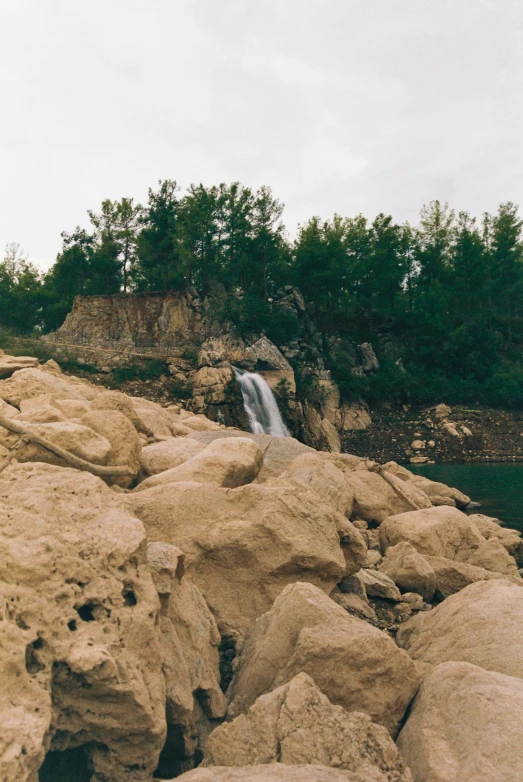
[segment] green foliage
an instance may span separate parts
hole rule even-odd
[[[181,355],[182,358],[189,361],[196,361],[198,357],[198,352],[193,348],[189,347],[184,349]]]
[[[130,381],[137,380],[143,381],[150,380],[157,380],[163,375],[168,375],[168,366],[163,362],[156,359],[147,359],[139,362],[133,362],[116,367],[111,371],[111,378],[114,383],[119,384]]]

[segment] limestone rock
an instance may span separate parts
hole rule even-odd
[[[119,412],[126,416],[131,422],[137,431],[147,434],[153,434],[148,427],[144,426],[136,412],[134,405],[136,400],[129,396],[121,392],[104,390],[94,399],[91,405],[91,410],[105,410],[109,411],[114,410]]]
[[[510,556],[500,540],[495,537],[493,537],[484,543],[469,556],[467,561],[472,565],[491,571],[509,576],[518,576],[518,568],[514,558]]]
[[[421,613],[401,626],[396,637],[398,644],[408,652],[414,660],[433,666],[450,660],[468,662],[481,667],[523,679],[523,647],[521,643],[521,627],[523,623],[523,590],[513,582],[503,579],[494,579],[474,583],[448,598],[433,610]]]
[[[470,498],[462,492],[455,488],[450,487],[443,483],[430,480],[424,476],[414,474],[405,468],[392,461],[384,465],[385,470],[395,475],[405,482],[412,483],[416,488],[422,491],[432,500],[433,504],[443,504],[434,502],[435,498],[448,498],[454,501],[458,508],[465,508],[470,502]]]
[[[73,383],[70,379],[66,380],[63,376],[56,376],[39,368],[29,368],[17,371],[6,380],[0,381],[0,398],[16,407],[20,407],[21,401],[33,397],[48,394],[61,398],[86,399],[82,385]]]
[[[272,608],[258,620],[247,637],[228,694],[230,698],[229,716],[234,717],[248,709],[259,696],[276,688],[289,681],[300,672],[308,673],[319,688],[332,702],[350,711],[363,711],[375,721],[385,726],[394,735],[417,686],[417,677],[413,663],[385,633],[350,615],[313,585],[299,582],[287,586],[278,596]]]
[[[0,414],[8,418],[13,417],[19,414],[19,409],[9,404],[0,398]]]
[[[107,438],[97,433],[92,429],[86,426],[68,421],[51,423],[27,425],[30,431],[48,440],[52,443],[87,461],[101,465],[107,464],[111,454],[111,445]],[[44,462],[61,466],[68,466],[62,459],[42,446],[32,443],[26,443],[20,449],[17,457],[20,462]]]
[[[0,741],[0,777],[3,782],[33,782],[42,763],[41,779],[59,779],[56,770],[74,760],[79,766],[78,778],[87,778],[88,763],[93,769],[95,782],[149,782],[165,738],[165,692],[156,619],[159,601],[145,560],[145,532],[142,524],[120,508],[117,496],[99,479],[87,473],[40,463],[11,465],[0,475],[0,674],[2,682],[0,706],[2,729]]]
[[[86,413],[90,410],[92,403],[88,401],[71,399],[53,399],[52,405],[59,410],[66,418],[71,419],[81,418]]]
[[[497,538],[502,544],[510,555],[516,558],[517,562],[523,553],[523,539],[519,530],[505,528],[501,526],[499,520],[480,514],[470,514],[469,519],[474,522],[480,533],[486,539]]]
[[[345,574],[347,567],[340,543],[339,529],[343,530],[349,522],[321,502],[317,495],[305,489],[298,493],[292,485],[269,486],[252,484],[233,489],[224,489],[212,485],[187,482],[169,484],[131,494],[123,498],[132,510],[145,524],[150,541],[165,541],[180,547],[186,555],[186,571],[200,589],[217,619],[221,631],[235,630],[244,633],[260,615],[269,609],[284,586],[299,579],[310,581],[328,593]]]
[[[408,720],[398,739],[398,745],[416,780],[438,782],[512,782],[520,778],[523,765],[523,682],[519,679],[488,671],[465,662],[448,662],[437,666],[424,680],[413,704]]]
[[[22,412],[16,417],[22,423],[49,423],[64,422],[68,420],[64,414],[52,404],[45,404]]]
[[[389,782],[410,782],[411,778],[407,772],[396,747],[386,729],[373,723],[368,715],[356,712],[348,713],[341,707],[332,705],[306,673],[300,673],[288,683],[257,699],[247,713],[239,716],[230,723],[221,725],[211,734],[205,751],[204,766],[244,766],[280,762],[291,765],[303,763],[312,764],[316,763],[362,773],[370,766],[377,768]]]
[[[281,370],[292,371],[292,368],[276,346],[265,336],[261,336],[251,347],[256,359],[256,368],[260,370]]]
[[[403,541],[408,541],[421,555],[438,556],[465,562],[485,541],[474,524],[467,516],[457,509],[445,506],[409,512],[390,517],[380,527],[379,533],[382,552]]]
[[[431,602],[436,586],[436,578],[434,570],[425,557],[421,556],[409,542],[405,541],[388,548],[380,565],[380,570],[392,580],[403,592],[415,592],[421,595],[426,602]]]
[[[0,356],[0,379],[5,379],[11,377],[14,372],[26,368],[38,367],[39,362],[37,358],[22,356],[15,357],[3,354],[5,355]]]
[[[214,726],[215,720],[224,716],[226,709],[226,700],[220,688],[219,659],[218,649],[220,637],[216,624],[200,592],[185,573],[183,552],[173,546],[163,543],[150,543],[147,550],[148,562],[161,603],[160,625],[164,672],[167,690],[167,706],[168,740],[160,759],[158,774],[167,777],[182,770],[185,759],[193,757],[197,750],[203,751],[207,736]],[[179,728],[183,733],[183,749],[169,738],[176,736]]]
[[[204,449],[178,466],[159,474],[145,481],[136,488],[142,491],[153,486],[164,485],[168,483],[191,481],[201,483],[209,483],[226,488],[234,488],[252,482],[257,476],[263,464],[263,455],[257,444],[249,438],[226,438],[215,440]]]
[[[141,466],[146,475],[151,476],[158,474],[177,467],[198,454],[205,448],[205,445],[192,439],[184,437],[180,438],[176,437],[167,439],[144,447],[141,453]]]
[[[132,475],[115,478],[111,478],[108,482],[117,484],[123,487],[128,487],[137,475],[140,469],[141,445],[138,433],[132,423],[122,412],[115,410],[94,409],[82,416],[80,423],[107,439],[110,444],[110,453],[107,464],[128,466],[132,471]]]
[[[354,489],[354,511],[357,516],[365,520],[380,523],[389,517],[412,510],[413,504],[417,507],[429,508],[433,505],[428,498],[420,492],[412,491],[409,485],[399,481],[401,490],[413,499],[411,504],[400,494],[380,475],[376,472],[358,470],[348,474],[348,479]]]
[[[177,778],[183,782],[386,782],[386,778],[380,773],[370,769],[362,775],[351,772],[326,767],[322,765],[301,765],[293,766],[277,763],[273,764],[243,767],[225,767],[199,768],[189,772]]]
[[[340,413],[343,431],[365,430],[372,424],[372,420],[368,410],[363,404],[357,403],[351,403],[350,405],[346,404],[341,406]]]
[[[365,587],[367,595],[371,597],[378,597],[399,602],[401,598],[400,592],[394,581],[385,574],[379,571],[370,569],[362,569],[353,577],[359,579]]]
[[[436,588],[442,598],[446,598],[473,583],[481,581],[504,577],[502,574],[493,572],[473,565],[468,562],[459,562],[440,557],[427,557],[427,560],[434,571],[436,579]],[[520,579],[522,585],[523,587],[523,581]]]
[[[183,423],[184,427],[190,430],[199,432],[216,431],[222,431],[222,427],[220,424],[210,420],[202,415],[194,415],[184,418]]]
[[[450,407],[446,404],[440,403],[434,409],[434,416],[437,421],[442,421],[448,418],[452,411]]]
[[[313,449],[291,437],[275,437],[271,435],[247,433],[239,430],[222,430],[218,432],[196,432],[188,437],[202,443],[207,444],[218,438],[229,437],[248,437],[256,442],[262,450],[264,457],[264,463],[258,478],[258,482],[266,482],[269,478],[276,477],[286,470],[294,459],[302,453],[316,453]]]
[[[281,474],[278,480],[293,483],[307,488],[315,492],[328,505],[349,518],[352,512],[353,496],[353,489],[343,473],[330,461],[322,459],[320,455],[313,452],[308,452],[299,456],[292,462],[287,470]]]
[[[159,405],[143,398],[133,399],[135,413],[138,420],[137,427],[139,431],[143,431],[148,434],[151,433],[155,436],[166,437],[172,436],[173,432],[173,422],[171,417],[166,410]]]

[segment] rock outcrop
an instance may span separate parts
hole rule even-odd
[[[229,716],[234,717],[248,710],[258,697],[288,682],[301,672],[307,673],[319,688],[333,703],[351,711],[363,711],[376,722],[385,726],[394,735],[417,688],[418,680],[413,663],[385,633],[350,615],[312,584],[294,583],[286,587],[276,599],[272,608],[257,621],[246,640],[228,694],[230,699]]]
[[[395,745],[386,729],[373,723],[368,715],[357,712],[347,712],[339,706],[334,706],[306,673],[300,673],[288,683],[257,699],[248,712],[219,727],[211,734],[205,750],[204,766],[246,766],[279,762],[291,765],[316,763],[364,774],[370,768],[379,770],[389,782],[410,782],[411,778],[402,761]]]
[[[488,671],[465,662],[447,662],[435,667],[424,680],[411,708],[407,722],[398,739],[398,745],[417,782],[512,782],[520,778],[523,765],[523,682],[519,679]]]

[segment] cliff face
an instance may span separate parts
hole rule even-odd
[[[166,350],[182,346],[200,343],[205,337],[202,321],[200,299],[189,291],[182,293],[131,295],[97,296],[90,297],[80,296],[75,299],[72,310],[56,334],[59,341],[103,347],[128,348],[155,347]]]
[[[293,434],[314,447],[335,451],[341,450],[340,436],[348,430],[365,429],[371,422],[367,409],[361,404],[345,405],[341,403],[339,390],[324,362],[324,357],[335,347],[329,345],[308,315],[300,292],[288,286],[276,294],[272,306],[294,322],[296,331],[290,341],[276,345],[263,334],[244,339],[236,333],[232,325],[215,321],[194,289],[166,294],[138,294],[76,298],[71,312],[59,330],[44,339],[57,344],[58,359],[64,359],[63,353],[80,356],[86,362],[108,371],[114,366],[137,359],[137,354],[156,357],[164,361],[177,382],[192,385],[193,395],[189,403],[194,411],[235,426],[247,427],[242,398],[231,365],[262,374],[276,395],[282,413]],[[379,367],[372,347],[366,343],[354,349],[357,374],[375,370]],[[297,390],[297,375],[306,381],[313,390],[310,394],[302,388]]]

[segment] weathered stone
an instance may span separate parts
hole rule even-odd
[[[434,409],[434,416],[437,421],[442,421],[448,418],[452,411],[450,407],[446,404],[440,403]]]
[[[219,661],[218,649],[220,638],[216,623],[201,594],[185,573],[183,552],[167,543],[150,543],[147,550],[148,562],[161,603],[160,625],[164,672],[167,690],[166,712],[168,725],[172,726],[174,735],[179,728],[183,736],[183,749],[171,747],[168,741],[161,758],[157,774],[167,777],[182,770],[184,758],[194,757],[196,750],[203,751],[207,736],[215,725],[215,720],[224,716],[226,709],[226,700],[220,688]]]
[[[455,508],[440,506],[426,509],[404,513],[388,518],[380,527],[379,533],[382,552],[403,541],[408,541],[421,555],[437,556],[464,561],[468,560],[472,553],[485,542],[472,521],[464,514]]]
[[[520,777],[523,764],[523,682],[519,679],[488,671],[465,662],[448,662],[437,666],[424,680],[413,704],[408,720],[398,739],[398,745],[403,757],[410,767],[416,780],[440,782],[513,782]]]
[[[417,592],[427,603],[432,600],[436,586],[436,578],[434,570],[426,558],[419,554],[415,548],[409,543],[405,541],[388,548],[379,569],[390,578],[403,592]]]
[[[388,600],[401,601],[401,595],[399,590],[394,581],[385,574],[379,571],[370,569],[362,569],[353,577],[359,579],[364,585],[368,596],[373,597],[380,597]]]
[[[145,481],[137,487],[137,491],[142,491],[150,487],[171,483],[187,481],[202,483],[209,483],[226,488],[234,488],[252,482],[258,474],[263,464],[263,455],[257,444],[248,438],[216,439],[198,453],[178,466],[150,478]]]
[[[11,377],[16,371],[27,368],[37,367],[39,363],[37,358],[22,356],[15,357],[3,354],[5,355],[0,356],[0,379],[5,379]]]
[[[497,578],[505,578],[502,574],[493,572],[473,565],[468,562],[463,562],[455,561],[440,557],[432,557],[428,556],[427,560],[434,571],[436,580],[436,588],[442,598],[446,598],[455,593],[463,589],[467,586],[478,581],[490,580]],[[521,584],[523,587],[523,580]]]
[[[280,686],[302,671],[309,674],[323,693],[335,704],[342,706],[349,711],[362,711],[370,715],[374,721],[386,726],[393,735],[417,687],[417,676],[412,662],[385,633],[350,615],[313,585],[298,582],[287,586],[279,595],[270,611],[258,620],[249,634],[242,650],[229,693],[230,699],[229,716],[234,717],[248,709],[259,696]]]
[[[468,557],[467,561],[471,564],[490,571],[510,576],[518,576],[518,570],[516,562],[514,558],[510,556],[500,540],[495,537],[493,537],[485,542]]]
[[[239,767],[225,767],[199,768],[182,775],[179,779],[183,782],[386,782],[386,778],[382,774],[371,769],[367,770],[363,775],[326,767],[322,765],[302,765],[292,766],[276,763],[266,765]]]
[[[108,483],[114,483],[124,487],[129,487],[140,470],[141,445],[138,433],[131,422],[124,414],[117,410],[93,409],[81,417],[80,423],[101,435],[110,442],[110,453],[106,464],[128,466],[132,471],[131,475],[108,479]]]
[[[63,399],[86,399],[81,386],[63,378],[63,376],[58,377],[39,368],[30,368],[17,371],[9,379],[0,381],[0,398],[16,407],[20,407],[21,401],[33,397],[48,394]]]
[[[474,522],[480,533],[486,539],[497,538],[502,544],[510,555],[518,559],[522,546],[523,541],[519,530],[505,528],[501,526],[499,520],[491,518],[482,514],[470,514],[469,519]]]
[[[385,728],[374,724],[368,715],[356,712],[349,713],[339,706],[334,706],[306,673],[300,673],[288,683],[257,699],[247,713],[239,716],[230,723],[220,726],[212,733],[207,744],[203,766],[246,766],[279,761],[290,765],[316,763],[362,773],[370,766],[377,768],[389,782],[410,782],[411,778],[404,765],[393,741]]]
[[[282,473],[278,480],[292,483],[309,489],[315,492],[326,504],[347,517],[351,516],[353,499],[353,491],[344,474],[331,462],[312,452],[307,452],[297,457],[290,465],[286,471]]]
[[[0,775],[2,782],[34,781],[42,762],[41,779],[60,779],[55,770],[71,756],[87,771],[87,762],[99,782],[150,782],[165,738],[165,692],[156,619],[159,601],[145,560],[145,532],[142,524],[121,509],[117,496],[99,479],[87,473],[40,463],[11,465],[0,475],[0,635],[1,716]]]
[[[97,433],[89,427],[68,421],[60,422],[28,425],[29,430],[46,439],[51,443],[58,446],[87,461],[96,464],[103,465],[108,463],[111,451],[111,445],[107,438]],[[61,466],[68,466],[64,460],[42,446],[30,442],[21,446],[17,455],[18,460],[22,462],[44,462]]]
[[[205,449],[205,444],[196,441],[192,439],[183,437],[184,438],[169,438],[154,444],[146,446],[142,449],[141,456],[141,465],[143,470],[146,475],[151,476],[164,472],[177,467],[198,454]]]
[[[432,503],[423,493],[412,490],[410,485],[398,480],[403,494],[398,493],[382,476],[375,472],[357,470],[347,474],[348,479],[354,490],[354,513],[365,520],[380,523],[389,517],[401,513],[412,510],[413,507],[422,507],[427,508],[432,507]],[[404,495],[408,496],[411,501],[406,500]]]
[[[320,501],[317,495],[305,489],[297,493],[295,487],[287,484],[269,486],[252,484],[234,489],[222,489],[211,484],[173,483],[128,495],[124,498],[132,510],[144,523],[151,541],[166,541],[179,546],[186,555],[187,572],[203,593],[223,633],[233,629],[244,633],[260,615],[269,609],[284,586],[297,580],[308,580],[329,593],[348,570],[338,529],[344,534],[349,522]],[[361,566],[355,561],[355,570]]]
[[[292,371],[292,367],[274,344],[265,336],[261,336],[251,347],[256,359],[256,368],[263,370],[283,370]]]
[[[371,372],[379,370],[379,363],[377,359],[373,348],[371,344],[367,342],[358,345],[359,355],[360,353],[361,366],[364,372]]]
[[[450,660],[467,662],[511,676],[523,678],[523,647],[521,643],[521,628],[523,621],[523,589],[511,581],[503,579],[494,579],[475,583],[448,598],[430,612],[422,612],[400,627],[396,637],[398,644],[408,652],[414,660],[433,666]]]
[[[368,410],[363,404],[357,403],[353,403],[349,405],[347,403],[341,406],[340,413],[343,431],[365,430],[372,424],[372,420]]]

